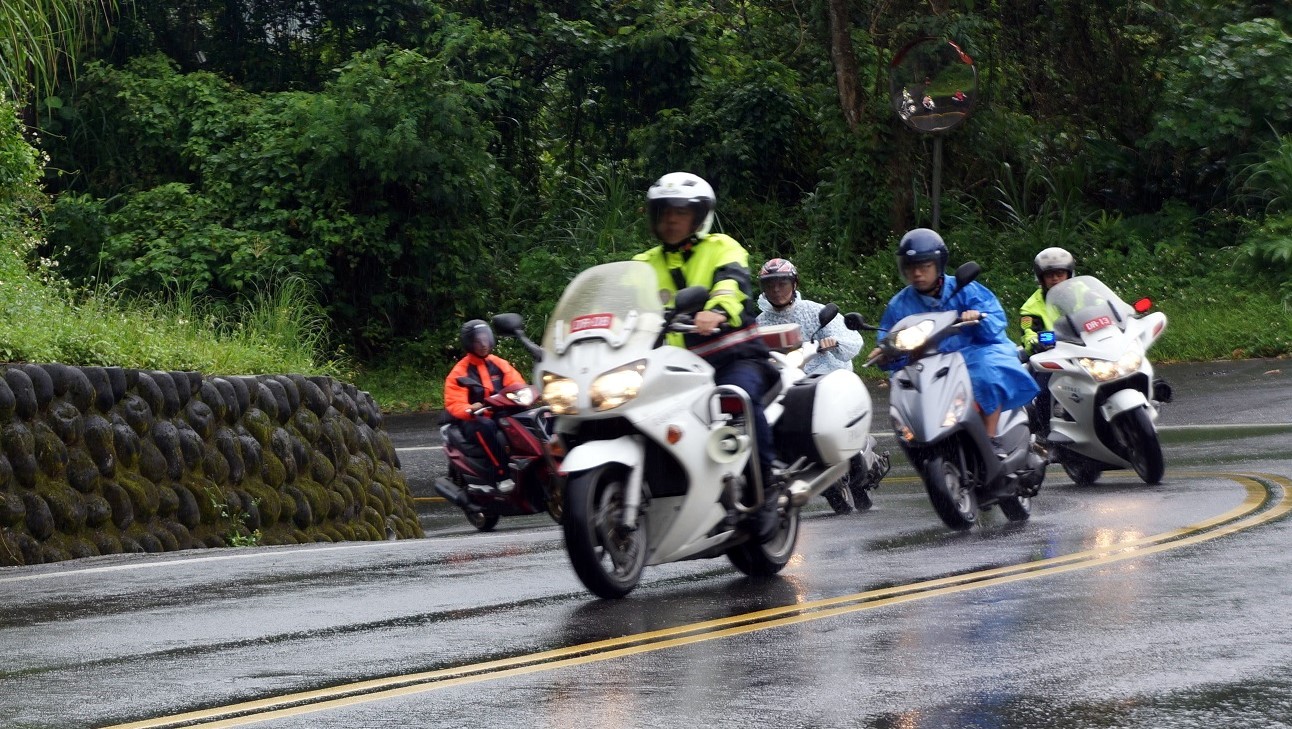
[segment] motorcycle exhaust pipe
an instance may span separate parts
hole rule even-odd
[[[433,482],[434,489],[440,496],[464,509],[468,509],[472,506],[465,493],[461,490],[451,481],[444,477],[439,477]]]

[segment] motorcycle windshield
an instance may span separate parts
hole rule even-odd
[[[1046,303],[1058,313],[1053,330],[1057,339],[1079,343],[1083,341],[1083,336],[1111,326],[1124,331],[1128,320],[1134,318],[1136,312],[1101,281],[1093,276],[1083,275],[1066,280],[1054,286],[1046,295]]]
[[[660,300],[660,287],[654,270],[649,264],[639,261],[622,261],[597,266],[583,271],[567,286],[548,321],[543,340],[543,349],[561,355],[574,343],[586,339],[600,339],[617,348],[624,347],[645,352],[654,347],[663,325],[663,305]]]

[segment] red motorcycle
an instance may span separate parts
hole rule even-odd
[[[470,523],[482,532],[493,530],[501,516],[529,515],[545,511],[559,524],[561,519],[564,477],[558,460],[549,447],[555,421],[548,407],[534,404],[539,400],[537,389],[529,385],[512,385],[486,397],[482,408],[474,413],[477,417],[490,417],[497,423],[508,454],[510,478],[497,484],[492,483],[482,447],[467,440],[453,422],[441,426],[445,452],[449,465],[447,476],[435,479],[434,487],[437,493],[463,509]],[[480,386],[472,377],[459,378],[459,384]]]

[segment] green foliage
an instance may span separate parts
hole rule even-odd
[[[1250,198],[1264,204],[1264,212],[1269,213],[1287,212],[1292,211],[1292,133],[1276,137],[1273,143],[1266,144],[1258,153],[1262,158],[1242,169],[1240,175],[1242,192]]]
[[[225,524],[227,528],[224,538],[228,546],[239,547],[260,546],[264,535],[260,529],[250,530],[247,526],[251,518],[250,512],[242,509],[240,505],[232,504],[222,492],[214,488],[206,487],[204,491],[213,510]],[[260,499],[252,499],[251,508],[259,506]]]
[[[1244,270],[1253,274],[1260,281],[1276,285],[1281,292],[1285,306],[1292,308],[1292,210],[1270,217],[1254,228],[1246,240],[1237,247],[1237,260]]]
[[[1193,190],[1226,183],[1231,172],[1225,167],[1250,148],[1262,130],[1272,126],[1278,134],[1292,130],[1292,97],[1287,92],[1287,79],[1292,77],[1292,35],[1273,18],[1260,18],[1226,25],[1216,32],[1201,28],[1173,55],[1155,128],[1143,139],[1146,146],[1166,158],[1169,167],[1182,177],[1182,183]]]

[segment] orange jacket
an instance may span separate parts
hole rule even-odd
[[[446,378],[444,390],[445,410],[456,419],[467,420],[473,417],[469,409],[470,404],[483,402],[484,398],[506,387],[517,384],[525,384],[526,381],[511,364],[504,359],[492,354],[483,359],[469,353],[457,363]],[[457,383],[457,379],[463,376],[470,376],[482,384],[483,388],[467,387]]]

